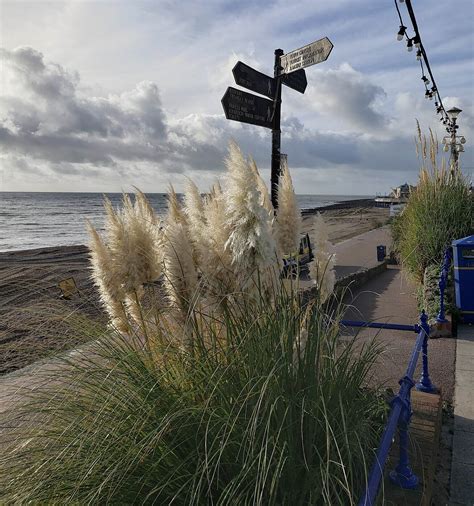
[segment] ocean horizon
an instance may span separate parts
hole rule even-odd
[[[115,207],[120,205],[122,193],[62,192],[0,192],[0,252],[58,246],[86,244],[88,240],[86,228],[87,219],[99,230],[103,230],[104,222],[103,195],[107,195]],[[344,201],[374,197],[365,195],[302,195],[297,195],[298,202],[301,209],[308,209],[327,206]],[[163,216],[167,208],[166,193],[146,193],[150,203],[159,216]]]

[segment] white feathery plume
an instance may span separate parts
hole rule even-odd
[[[193,250],[189,240],[189,235],[186,227],[182,222],[174,220],[170,214],[165,224],[164,237],[164,245],[163,249],[164,257],[164,283],[169,297],[174,306],[177,308],[186,316],[192,299],[195,293],[198,278],[193,258]]]
[[[187,226],[193,246],[196,266],[200,263],[200,254],[204,248],[205,236],[206,232],[204,210],[204,203],[197,186],[193,181],[189,179],[185,189],[184,198],[184,212],[186,216]]]
[[[286,160],[282,165],[278,194],[278,207],[276,221],[276,230],[277,240],[280,251],[284,254],[291,254],[297,252],[299,248],[302,223],[301,213],[297,201],[293,186],[291,177]]]
[[[164,284],[169,298],[176,308],[178,309],[186,316],[192,299],[195,293],[198,278],[194,259],[195,257],[193,246],[189,236],[189,232],[188,221],[177,200],[176,193],[171,185],[168,196],[169,205],[163,233]]]
[[[184,224],[186,223],[186,217],[180,204],[176,193],[173,186],[171,184],[168,191],[168,217],[173,221],[180,222]]]
[[[231,230],[227,220],[225,200],[220,184],[216,183],[212,188],[204,203],[204,207],[203,211],[205,220],[205,228],[200,250],[200,266],[205,281],[212,294],[217,297],[228,294],[235,289],[235,285],[232,264],[232,256],[230,251],[226,246]]]
[[[133,319],[139,324],[143,324],[143,317],[139,304],[144,292],[143,286],[158,279],[162,270],[162,257],[161,236],[159,222],[157,217],[143,193],[138,191],[134,205],[128,195],[124,195],[122,200],[123,206],[121,210],[115,210],[109,200],[105,197],[107,247],[97,234],[91,231],[92,242],[91,251],[95,253],[96,260],[93,259],[93,265],[107,254],[107,260],[102,262],[102,275],[98,266],[94,271],[94,279],[99,287],[104,284],[99,278],[107,275],[116,280],[116,285],[120,287],[114,300],[121,305],[124,303]],[[102,243],[102,250],[98,249]]]
[[[270,215],[273,221],[274,215],[274,210],[273,206],[271,202],[270,195],[267,187],[262,177],[261,176],[255,161],[250,156],[250,166],[255,173],[257,178],[258,189],[261,195],[261,204],[267,211]]]
[[[227,212],[227,222],[230,229],[230,234],[225,247],[231,251],[234,271],[238,276],[247,278],[259,268],[262,272],[274,264],[277,258],[275,241],[273,237],[271,219],[266,209],[262,208],[261,201],[262,197],[258,189],[256,173],[249,165],[236,143],[230,142],[229,153],[226,163],[228,169],[227,182],[227,189],[225,195]]]
[[[87,221],[87,226],[90,237],[89,247],[91,260],[92,272],[92,277],[95,285],[98,287],[100,298],[110,318],[112,325],[122,332],[128,332],[129,326],[122,301],[126,297],[121,285],[121,280],[115,271],[110,251],[94,227]]]
[[[317,287],[320,295],[321,302],[326,301],[328,297],[332,294],[336,281],[334,268],[336,259],[333,247],[328,238],[328,228],[321,214],[318,212],[314,219],[314,233],[311,238],[312,246],[314,255],[314,259],[309,266],[310,275]]]

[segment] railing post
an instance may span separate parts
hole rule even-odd
[[[412,489],[416,488],[419,482],[419,478],[413,472],[410,466],[408,447],[408,432],[412,414],[410,398],[410,393],[414,383],[410,377],[406,376],[398,383],[407,385],[407,396],[405,400],[398,395],[393,399],[392,403],[401,403],[401,410],[398,422],[399,436],[399,462],[395,469],[389,473],[390,480],[396,485],[404,489]]]
[[[445,314],[444,295],[447,283],[447,279],[451,262],[451,258],[452,252],[451,248],[447,248],[444,255],[443,263],[441,271],[439,280],[440,298],[440,309],[436,319],[437,323],[446,323],[447,319],[445,318]]]
[[[416,390],[427,393],[435,393],[437,389],[433,385],[429,376],[428,359],[428,344],[430,329],[428,322],[428,318],[424,310],[423,310],[420,316],[420,328],[424,331],[424,335],[422,347],[422,373],[420,379],[416,385]]]

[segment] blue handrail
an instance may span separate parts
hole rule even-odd
[[[353,327],[375,328],[382,329],[386,329],[404,331],[409,331],[414,332],[418,334],[420,332],[421,328],[419,324],[411,325],[385,323],[371,322],[348,320],[341,320],[340,323],[342,326]]]
[[[342,320],[341,325],[347,326],[377,328],[407,331],[414,331],[418,333],[405,375],[399,380],[400,388],[398,393],[391,402],[391,411],[380,442],[367,482],[365,491],[359,502],[359,506],[374,506],[375,504],[384,470],[397,425],[399,430],[399,462],[395,469],[390,472],[390,478],[393,483],[405,489],[412,489],[417,487],[419,479],[411,470],[408,451],[408,433],[411,416],[411,390],[415,385],[417,390],[433,393],[436,389],[431,382],[428,369],[428,341],[430,330],[427,314],[423,311],[420,316],[420,324],[408,325]],[[421,350],[423,357],[423,366],[421,378],[416,386],[413,377]]]

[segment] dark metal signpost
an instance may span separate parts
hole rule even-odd
[[[333,46],[327,37],[319,40],[286,54],[280,49],[275,50],[274,77],[268,76],[239,61],[232,70],[236,84],[272,99],[270,100],[230,87],[228,88],[221,101],[227,119],[262,126],[272,130],[271,187],[271,198],[274,208],[278,208],[278,181],[281,168],[281,131],[280,127],[281,109],[281,98],[282,84],[304,94],[307,84],[304,68],[324,61],[328,58]]]

